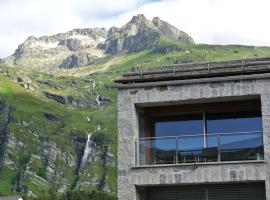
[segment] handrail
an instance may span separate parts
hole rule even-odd
[[[186,157],[187,155],[180,156],[179,152],[180,153],[191,152],[201,152],[201,154],[195,155],[192,154],[195,160],[194,162],[200,162],[201,158],[208,159],[207,153],[203,151],[209,149],[213,148],[217,150],[217,154],[215,158],[218,163],[227,159],[223,154],[225,150],[221,144],[222,138],[219,136],[227,136],[240,135],[238,136],[244,135],[259,134],[260,141],[253,143],[249,146],[239,146],[239,148],[227,149],[230,153],[233,150],[246,150],[244,149],[263,147],[263,130],[259,131],[234,132],[220,133],[189,135],[171,136],[157,137],[139,138],[135,139],[136,154],[135,156],[137,165],[141,165],[141,157],[143,160],[147,158],[146,162],[151,165],[158,163],[160,158],[165,159],[159,156],[167,152],[169,153],[174,152],[171,156],[169,155],[167,159],[171,160],[173,155],[175,161],[170,161],[174,164],[181,162],[185,162]],[[180,140],[185,141],[185,138],[202,137],[212,137],[214,135],[217,141],[212,145],[205,147],[191,146],[190,149],[183,149],[182,144],[179,143]],[[165,149],[159,147],[153,146],[149,143],[144,144],[143,142],[158,140],[160,139],[172,139],[172,141],[175,141],[175,145],[170,143],[167,144]],[[252,159],[263,159],[263,151],[256,150],[255,154],[252,150],[252,155],[248,154],[250,156],[256,157],[254,158],[246,157],[244,158],[239,156],[239,160]],[[152,160],[150,152],[153,147],[154,152],[160,152],[157,154],[153,154],[155,160]],[[233,140],[230,142],[242,142],[240,141],[231,139]],[[141,149],[140,144],[143,144],[142,153],[141,155]],[[244,156],[240,153],[239,154],[240,156]],[[228,159],[233,159],[232,157]],[[196,140],[193,141],[196,143]]]
[[[148,71],[142,72],[144,71],[138,72],[131,72],[123,74],[123,77],[137,76],[141,76],[157,74],[165,74],[179,72],[183,72],[200,71],[216,69],[223,69],[235,67],[258,66],[256,65],[266,65],[270,64],[270,57],[265,57],[267,58],[261,58],[261,60],[252,59],[248,59],[228,61],[214,62],[193,63],[182,64],[168,65],[160,66],[158,67],[165,68],[170,68],[172,69],[158,70]],[[175,70],[176,67],[181,67],[176,69]]]
[[[242,134],[250,134],[257,133],[261,133],[264,131],[251,131],[249,132],[231,132],[219,133],[203,134],[192,134],[192,135],[190,134],[186,135],[170,136],[156,137],[152,137],[138,138],[135,140],[143,140],[160,139],[164,139],[177,138],[190,137],[207,136],[225,135]]]

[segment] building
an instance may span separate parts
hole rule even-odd
[[[119,200],[222,200],[228,199],[237,200],[270,200],[270,62],[270,57],[222,62],[187,64],[161,67],[157,70],[124,74],[122,78],[115,81],[118,89],[118,196]]]

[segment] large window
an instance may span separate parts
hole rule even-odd
[[[262,159],[263,152],[262,145],[262,125],[260,100],[247,100],[245,101],[236,101],[186,105],[150,108],[145,109],[145,132],[139,140],[137,146],[138,150],[137,155],[146,154],[137,159],[138,163],[149,164],[167,164],[183,162],[210,162],[223,161],[246,160]]]

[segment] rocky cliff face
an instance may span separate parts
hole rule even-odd
[[[11,119],[12,114],[11,113],[11,109],[5,104],[4,100],[0,97],[0,122],[1,126],[0,127],[0,173],[1,171],[5,161],[5,151],[8,141],[8,132],[7,127]]]
[[[158,41],[161,35],[167,37],[173,40],[194,43],[193,39],[187,34],[164,21],[163,21],[156,17],[151,21],[146,19],[145,16],[140,14],[131,18],[133,19],[121,28],[113,27],[108,31],[104,28],[82,29],[75,29],[66,33],[62,33],[50,36],[36,37],[31,36],[17,48],[14,54],[0,62],[4,62],[10,65],[33,69],[38,69],[48,72],[59,68],[62,69],[70,69],[76,67],[83,67],[100,61],[107,56],[140,51],[148,48],[152,48]]]
[[[187,34],[179,30],[168,23],[159,19],[160,18],[156,17],[151,21],[147,20],[144,15],[133,16],[132,20],[121,28],[112,27],[108,32],[108,36],[106,42],[106,52],[111,54],[115,54],[140,51],[149,48],[153,47],[159,39],[161,35],[165,36],[173,40],[178,40],[187,42],[194,43],[194,40]]]
[[[75,67],[79,67],[86,66],[91,64],[95,64],[93,63],[99,58],[94,56],[90,53],[80,51],[76,53],[75,53],[70,56],[69,56],[63,60],[61,64],[60,63],[59,68],[70,69]]]

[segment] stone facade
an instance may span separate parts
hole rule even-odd
[[[243,181],[265,181],[266,189],[266,199],[270,200],[270,110],[270,79],[260,78],[249,80],[225,80],[221,79],[215,82],[193,83],[174,85],[159,86],[131,88],[119,88],[118,99],[118,128],[119,133],[118,142],[118,200],[141,200],[144,198],[139,196],[137,190],[138,186],[179,184],[194,183],[221,183]],[[264,151],[264,161],[254,161],[244,162],[246,161],[219,163],[207,163],[195,165],[193,164],[186,164],[146,167],[135,167],[135,139],[139,137],[139,131],[137,107],[142,107],[150,105],[160,105],[181,104],[189,102],[207,102],[220,100],[225,101],[228,99],[246,99],[253,96],[257,96],[261,98],[263,127]]]

